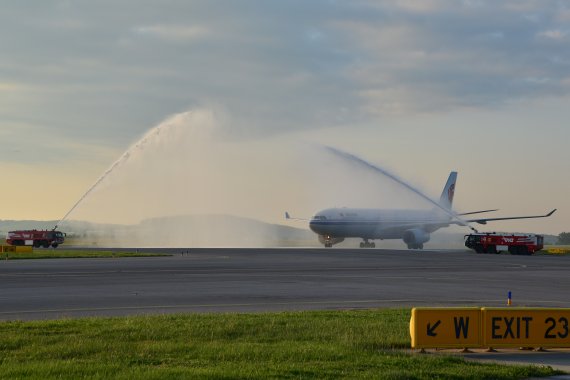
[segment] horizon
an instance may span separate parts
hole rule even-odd
[[[164,219],[200,218],[210,218],[214,217],[218,218],[239,219],[247,220],[280,227],[287,227],[312,233],[308,227],[301,226],[299,222],[295,224],[286,220],[280,223],[267,222],[257,219],[235,215],[225,214],[203,214],[199,215],[183,214],[178,215],[167,215],[145,219],[132,224],[124,223],[114,223],[96,222],[84,220],[66,220],[64,224],[82,224],[98,226],[108,226],[131,227],[141,226],[143,224]],[[473,232],[466,229],[463,231],[463,227],[455,225],[441,228],[435,231],[432,235],[446,234],[455,235],[465,235]],[[554,234],[544,233],[540,231],[507,231],[496,230],[487,232],[481,231],[481,233],[501,233],[524,234],[539,234],[557,237],[560,234]],[[58,220],[10,220],[0,219],[0,229],[2,224],[17,223],[54,223]],[[57,230],[65,232],[65,227],[58,226]],[[40,228],[36,230],[50,230]],[[474,222],[472,226],[478,226]],[[33,230],[37,228],[29,228]]]

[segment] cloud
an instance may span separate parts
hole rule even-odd
[[[559,30],[547,30],[545,31],[540,32],[536,35],[540,38],[544,38],[554,40],[563,40],[567,38],[569,33],[567,31]]]
[[[408,11],[417,12],[433,12],[437,11],[441,9],[446,5],[450,5],[448,1],[436,0],[396,0],[395,5],[400,8]]]
[[[12,82],[0,82],[0,93],[4,93],[6,95],[10,93],[23,92],[24,92],[28,91],[32,89],[30,85]]]
[[[85,3],[67,2],[29,4],[22,2],[4,6],[0,21],[3,49],[1,92],[11,92],[7,84],[19,86],[0,110],[0,119],[43,126],[54,133],[82,142],[123,147],[167,115],[203,104],[220,104],[234,122],[228,124],[229,133],[242,138],[262,136],[340,125],[372,124],[388,115],[407,115],[417,113],[443,113],[459,108],[495,108],[513,101],[563,95],[568,92],[566,62],[570,62],[570,49],[559,48],[566,42],[570,10],[564,3],[537,1],[484,1],[421,0],[336,2],[331,0],[272,2],[257,0],[214,3],[203,0],[173,0],[164,4],[149,0],[116,3],[109,0]]]
[[[149,26],[136,27],[132,30],[137,34],[155,36],[162,39],[174,41],[189,41],[194,40],[208,36],[209,30],[202,26],[170,25],[153,25]]]
[[[566,76],[565,71],[551,62],[564,62],[570,55],[549,43],[548,39],[562,39],[566,35],[558,28],[549,28],[560,23],[557,17],[559,10],[555,3],[526,2],[517,7],[484,1],[449,4],[437,0],[418,8],[415,1],[396,3],[392,8],[382,2],[367,19],[340,20],[336,23],[364,58],[349,66],[349,75],[357,85],[365,111],[379,115],[386,113],[408,114],[418,112],[440,113],[463,107],[492,108],[517,100],[564,94],[568,90],[560,81]],[[531,14],[535,16],[535,22],[529,23],[528,18]]]

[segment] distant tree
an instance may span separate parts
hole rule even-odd
[[[570,232],[563,232],[558,235],[558,240],[557,244],[564,245],[569,245],[570,243]]]

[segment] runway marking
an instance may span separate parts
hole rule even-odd
[[[97,271],[58,272],[28,272],[0,273],[0,277],[33,276],[71,276],[86,275],[109,274],[128,274],[169,273],[181,273],[198,274],[205,273],[210,274],[214,270],[218,273],[232,273],[255,272],[296,272],[296,273],[324,271],[382,271],[405,270],[448,270],[460,268],[464,268],[464,264],[460,264],[452,266],[402,266],[362,267],[334,267],[302,269],[297,268],[283,269],[279,267],[273,268],[251,268],[229,269],[206,268],[202,269],[188,268],[190,269],[166,269],[146,270],[120,269]],[[510,266],[501,269],[521,269],[517,266]],[[560,267],[557,267],[548,270],[556,269]]]

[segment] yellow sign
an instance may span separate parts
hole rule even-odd
[[[570,347],[570,309],[524,308],[482,308],[482,332],[483,346],[488,347]]]
[[[481,347],[481,308],[413,308],[410,324],[411,344],[412,348],[466,348]]]
[[[465,348],[488,347],[498,348],[503,347],[570,347],[570,309],[558,308],[518,308],[509,307],[505,308],[413,308],[410,324],[411,344],[413,348]]]

